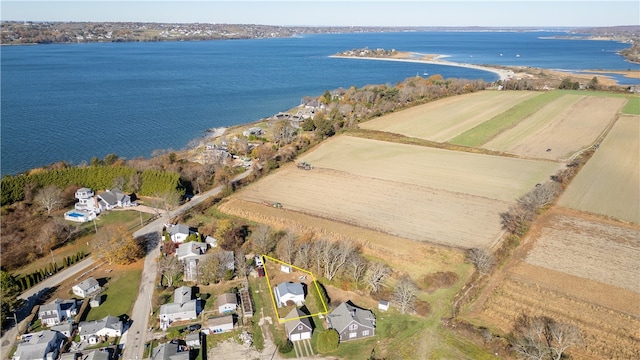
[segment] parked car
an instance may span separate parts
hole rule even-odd
[[[201,329],[201,325],[199,324],[192,324],[187,327],[187,331],[195,331]]]

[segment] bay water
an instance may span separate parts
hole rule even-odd
[[[183,42],[57,44],[1,47],[0,174],[13,174],[59,161],[76,164],[113,153],[125,158],[149,157],[155,149],[182,149],[191,140],[205,135],[205,129],[230,126],[257,121],[297,106],[305,96],[317,97],[327,90],[372,84],[394,84],[409,77],[439,74],[446,78],[497,80],[495,73],[466,68],[403,62],[356,60],[329,57],[335,53],[358,48],[380,48],[448,56],[447,60],[464,63],[527,66],[577,71],[586,69],[637,70],[639,65],[629,63],[615,53],[629,45],[611,41],[560,40],[549,38],[567,34],[548,32],[403,32],[397,33],[325,34],[271,39]],[[633,80],[621,78],[620,83],[634,84]]]

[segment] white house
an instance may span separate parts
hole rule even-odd
[[[301,283],[287,282],[283,282],[274,288],[274,293],[276,301],[278,307],[286,306],[288,301],[292,301],[294,303],[298,306],[302,306],[305,298],[304,289],[303,285]]]
[[[42,324],[49,327],[57,325],[61,323],[65,320],[77,315],[78,308],[76,299],[67,300],[61,299],[56,299],[48,304],[40,306],[38,316]]]
[[[379,300],[378,305],[378,309],[381,311],[388,311],[389,309],[389,301],[383,300]]]
[[[190,287],[182,286],[174,290],[174,302],[162,305],[160,308],[160,312],[159,316],[161,329],[166,330],[172,322],[177,321],[196,319],[201,310],[200,307],[200,302],[196,299],[192,299],[192,291]]]
[[[286,320],[285,326],[289,340],[293,342],[307,339],[311,339],[313,328],[310,318],[305,316],[307,316],[310,314],[306,314],[299,309],[294,307],[285,318]]]
[[[84,187],[79,189],[75,193],[75,198],[78,199],[74,206],[76,210],[80,210],[98,213],[101,212],[96,199],[94,198],[95,194],[93,190],[89,188]]]
[[[235,311],[237,308],[238,303],[237,302],[237,298],[236,294],[232,293],[225,293],[220,295],[217,299],[218,311],[222,314],[229,313]]]
[[[45,330],[40,332],[22,335],[23,342],[19,343],[15,352],[12,358],[14,360],[24,360],[41,359],[52,360],[57,359],[60,349],[65,338],[65,336],[59,332],[50,330]]]
[[[97,195],[97,200],[100,210],[110,210],[117,207],[127,207],[132,206],[131,200],[130,196],[125,194],[119,189],[114,189],[110,190],[106,190],[104,193]]]
[[[183,243],[187,238],[191,234],[196,234],[198,233],[190,230],[189,226],[182,224],[173,225],[169,226],[166,230],[169,235],[171,240],[175,243]]]
[[[234,319],[233,315],[226,315],[222,316],[214,317],[207,319],[206,327],[202,330],[206,334],[215,334],[227,332],[233,330],[234,326]]]
[[[105,318],[94,321],[86,321],[78,323],[78,331],[81,340],[86,341],[90,344],[96,344],[100,342],[99,339],[102,337],[110,338],[122,336],[123,324],[118,317],[106,316]]]
[[[92,277],[89,277],[78,284],[73,286],[72,290],[74,294],[82,298],[87,297],[99,291],[100,290],[100,286],[96,279]]]

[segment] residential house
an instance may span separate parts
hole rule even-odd
[[[64,322],[58,325],[52,326],[48,329],[50,330],[57,331],[63,334],[65,337],[70,338],[75,329],[74,325],[75,324],[71,321],[67,322]]]
[[[40,332],[22,335],[21,338],[23,342],[19,343],[15,352],[12,358],[14,360],[31,360],[35,359],[52,360],[57,359],[61,347],[66,337],[60,332],[49,330],[45,330]]]
[[[75,194],[75,198],[78,199],[74,206],[76,210],[100,213],[100,209],[96,199],[94,198],[95,194],[93,190],[89,188],[84,187],[77,190]]]
[[[349,301],[341,304],[329,314],[326,317],[329,328],[333,328],[339,333],[340,341],[347,341],[376,335],[375,334],[375,315],[369,310],[361,309]]]
[[[90,344],[96,344],[100,342],[100,338],[113,338],[122,336],[123,328],[123,324],[118,317],[106,316],[105,318],[94,321],[85,321],[78,324],[79,335],[81,340],[86,341]]]
[[[234,312],[238,306],[237,297],[235,293],[225,293],[220,295],[217,299],[218,311],[222,314]]]
[[[191,230],[188,225],[182,224],[178,224],[174,225],[168,226],[166,230],[169,235],[171,240],[175,243],[183,243],[187,238],[191,234],[197,234],[197,232]]]
[[[59,360],[110,360],[110,353],[106,351],[98,350],[94,350],[89,352],[81,353],[65,353],[61,355]]]
[[[186,243],[180,244],[176,251],[175,255],[179,261],[184,261],[188,259],[197,258],[202,255],[207,251],[208,247],[206,243],[192,241]]]
[[[227,332],[233,330],[235,321],[233,315],[229,314],[229,315],[220,316],[208,318],[205,327],[202,331],[206,334],[217,334]]]
[[[285,318],[286,321],[285,324],[287,335],[290,341],[297,341],[301,340],[310,339],[313,331],[313,327],[309,315],[297,308],[293,308]]]
[[[77,314],[78,306],[77,301],[74,299],[69,300],[59,299],[55,299],[55,300],[45,305],[40,306],[38,316],[44,326],[51,327],[60,324],[64,321],[71,318]]]
[[[77,284],[72,287],[72,292],[79,297],[84,298],[96,293],[101,289],[99,284],[95,278],[90,277]]]
[[[164,330],[166,330],[172,322],[177,321],[196,319],[201,310],[199,300],[195,299],[192,299],[192,290],[190,287],[182,286],[174,290],[174,298],[173,303],[165,304],[161,306],[159,315],[160,321],[160,327]]]
[[[159,344],[156,348],[154,348],[152,353],[151,360],[189,360],[189,348],[185,345],[179,345],[178,343],[171,342]]]
[[[287,302],[291,301],[300,307],[304,303],[305,295],[303,284],[299,283],[289,282],[283,282],[274,288],[274,293],[276,302],[279,307],[287,306]]]
[[[98,207],[102,210],[111,210],[117,207],[128,207],[133,205],[130,196],[125,194],[119,189],[113,189],[111,190],[107,190],[103,193],[97,196]]]

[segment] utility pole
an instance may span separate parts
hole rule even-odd
[[[94,217],[93,222],[96,235],[97,233],[97,227],[96,222]]]
[[[52,264],[55,264],[55,260],[54,255],[52,249],[50,249],[51,254],[52,258]]]

